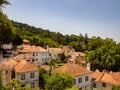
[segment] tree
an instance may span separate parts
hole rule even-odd
[[[5,88],[3,84],[2,83],[2,73],[0,71],[0,90],[4,90]]]
[[[46,90],[64,90],[66,88],[71,88],[72,86],[73,77],[71,75],[64,73],[55,73],[49,78],[48,79],[46,85]]]
[[[2,4],[8,5],[6,4],[11,4],[6,0],[0,0],[0,6],[4,5]]]
[[[113,86],[112,90],[120,90],[120,86]]]
[[[6,89],[4,90],[30,90],[32,89],[28,86],[22,87],[20,86],[21,80],[17,79],[12,79],[9,84],[5,87]],[[33,88],[33,90],[34,90],[34,89]]]
[[[3,43],[8,43],[12,42],[13,39],[15,34],[15,28],[12,23],[7,17],[6,15],[1,12],[0,13],[0,42]]]
[[[23,42],[22,37],[21,39],[20,35],[16,34],[13,40],[14,41],[12,41],[14,46],[19,45],[21,45]]]
[[[70,88],[66,88],[65,90],[80,90],[78,88],[74,87]]]
[[[87,62],[91,62],[92,70],[98,69],[102,70],[105,69],[109,71],[117,71],[120,69],[118,68],[114,68],[119,65],[117,64],[119,60],[118,58],[120,58],[120,52],[117,51],[120,50],[120,48],[116,42],[109,38],[103,39],[102,39],[99,37],[95,38],[97,37],[92,37],[94,38],[89,39],[88,44],[88,51],[86,51],[86,58]]]
[[[60,59],[63,63],[67,62],[66,59],[66,57],[64,53],[61,53],[60,55]]]
[[[3,8],[5,4],[6,5],[11,4],[6,0],[0,0],[0,12],[2,12],[2,6]]]
[[[39,70],[39,87],[44,90],[45,90],[45,87],[47,80],[49,77],[48,73],[45,69],[41,68]]]

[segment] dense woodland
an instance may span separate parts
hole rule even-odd
[[[5,43],[10,43],[12,42],[14,46],[16,46],[22,44],[22,40],[25,39],[26,39],[30,40],[31,44],[35,45],[39,45],[40,46],[45,47],[48,45],[51,47],[60,47],[64,45],[69,45],[73,47],[76,51],[84,52],[86,55],[86,57],[85,57],[88,62],[91,62],[92,70],[98,69],[102,70],[105,69],[109,71],[111,70],[114,71],[119,71],[120,69],[120,43],[115,43],[117,42],[110,38],[108,38],[102,39],[104,38],[93,36],[95,37],[88,37],[88,35],[87,34],[83,35],[81,33],[83,32],[78,32],[81,34],[77,35],[72,34],[70,35],[64,35],[58,32],[52,32],[49,30],[45,30],[41,28],[37,28],[33,26],[31,26],[27,24],[17,22],[13,21],[11,21],[0,9],[0,44]],[[6,4],[10,4],[5,2],[4,2]],[[0,5],[3,6],[3,4]],[[2,0],[5,1],[7,0]]]

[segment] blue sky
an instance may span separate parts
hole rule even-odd
[[[33,26],[40,27],[44,29],[48,29],[51,31],[59,32],[63,34],[74,34],[79,35],[79,33],[85,34],[86,33],[87,33],[89,37],[94,36],[99,36],[103,38],[107,37],[112,38],[116,41],[119,42],[120,40],[120,0],[8,0],[12,3],[11,4],[10,6],[7,6],[2,10],[6,13],[9,18],[14,20],[15,21],[26,23]]]

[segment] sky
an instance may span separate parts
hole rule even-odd
[[[68,34],[72,34],[79,35],[81,32],[84,36],[85,33],[87,33],[89,37],[95,36],[99,36],[103,38],[110,37],[108,38],[113,38],[115,41],[120,42],[120,0],[9,0],[11,4],[12,5],[8,5],[3,8],[4,13],[6,13],[9,18],[10,19],[19,22],[25,23],[33,26],[38,27],[45,29],[49,29],[50,31],[59,32],[65,35]]]

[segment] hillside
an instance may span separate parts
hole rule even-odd
[[[108,70],[108,71],[112,70],[113,71],[119,71],[120,69],[118,66],[120,65],[119,63],[120,61],[120,43],[116,43],[113,39],[107,38],[103,39],[100,37],[95,37],[88,38],[87,34],[84,35],[80,34],[79,36],[75,35],[62,35],[61,33],[57,32],[52,32],[49,30],[45,30],[41,28],[37,28],[26,24],[15,22],[13,22],[14,26],[16,27],[16,31],[17,33],[16,37],[13,42],[15,43],[17,42],[19,43],[21,39],[26,39],[30,40],[31,44],[38,45],[43,46],[41,47],[46,47],[48,44],[51,47],[61,47],[63,45],[69,45],[73,47],[77,51],[85,52],[86,55],[85,58],[88,62],[91,62],[91,69],[93,70],[98,69],[102,71],[104,69]]]
[[[37,28],[33,26],[27,25],[29,24],[25,24],[18,22],[16,22],[12,21],[14,26],[15,26],[17,30],[17,34],[23,39],[27,39],[31,41],[31,44],[38,45],[45,47],[47,45],[49,45],[51,47],[60,47],[62,45],[68,45],[72,46],[78,51],[83,51],[86,49],[83,49],[81,45],[82,45],[83,42],[85,46],[86,43],[87,45],[87,40],[88,38],[87,33],[84,37],[81,33],[80,36],[75,35],[71,34],[73,35],[64,35],[58,32],[53,32],[49,30],[45,30],[41,28]]]

